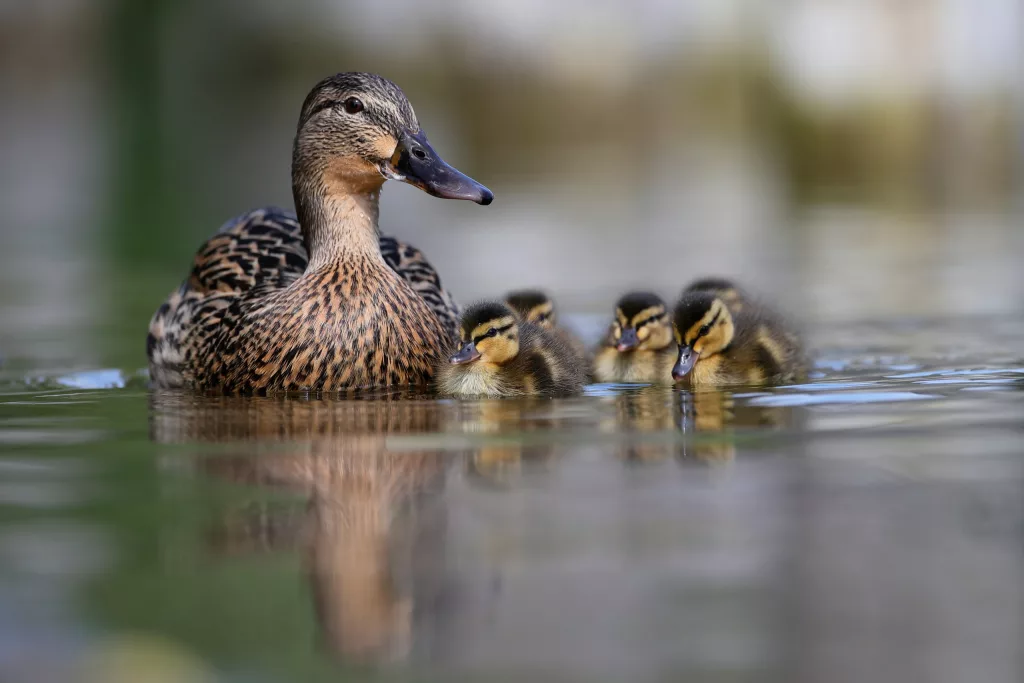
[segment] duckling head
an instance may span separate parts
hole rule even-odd
[[[505,303],[510,307],[522,318],[545,329],[553,329],[556,323],[556,319],[553,302],[547,294],[538,290],[520,290],[506,294]]]
[[[404,181],[438,197],[468,200],[487,205],[493,200],[493,193],[484,186],[450,166],[434,151],[421,128],[411,105],[401,89],[390,81],[374,74],[351,72],[328,77],[317,84],[307,96],[302,108],[293,153],[293,176],[298,183],[305,177],[320,177],[348,192],[366,193],[376,191],[386,179]]]
[[[462,318],[460,328],[460,345],[458,351],[449,358],[450,363],[458,365],[480,361],[488,364],[501,365],[513,359],[519,353],[519,330],[515,313],[507,306],[498,302],[482,302],[467,309]]]
[[[740,310],[742,306],[740,288],[732,281],[726,278],[713,276],[700,278],[691,282],[683,291],[683,295],[693,292],[708,292],[720,298],[734,310]]]
[[[635,292],[623,296],[616,304],[615,317],[608,343],[621,353],[637,350],[659,350],[668,347],[672,342],[672,333],[665,303],[658,295],[648,292]]]
[[[680,380],[689,374],[699,358],[711,356],[724,350],[731,344],[735,334],[735,326],[731,313],[722,298],[710,291],[696,291],[685,294],[676,305],[673,316],[673,325],[676,343],[679,347],[679,357],[672,371],[673,379]]]

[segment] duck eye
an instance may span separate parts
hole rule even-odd
[[[710,324],[706,324],[700,328],[699,335],[702,336],[707,335],[710,330]]]
[[[361,100],[355,97],[350,97],[344,101],[343,106],[347,114],[356,114],[364,110],[364,105]]]

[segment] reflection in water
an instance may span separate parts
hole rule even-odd
[[[497,399],[484,399],[460,402],[454,406],[446,427],[446,432],[466,435],[474,440],[473,446],[465,452],[466,471],[471,481],[485,486],[503,488],[512,484],[521,472],[524,463],[541,464],[550,462],[556,447],[543,436],[565,426],[565,420],[551,415],[544,406],[551,403],[543,399],[527,397],[515,400]]]
[[[693,459],[710,464],[732,462],[736,456],[736,431],[777,431],[793,427],[798,416],[791,407],[758,407],[746,402],[738,404],[731,392],[711,390],[695,392],[686,396],[680,420],[680,429],[684,432],[696,433],[698,439],[691,441],[686,439],[676,455],[682,459]]]
[[[165,393],[152,396],[152,437],[161,442],[195,441],[244,443],[224,456],[204,456],[195,465],[206,474],[238,483],[282,487],[303,493],[308,499],[305,514],[298,515],[293,505],[247,507],[242,515],[232,514],[216,537],[218,551],[229,552],[301,548],[323,641],[332,652],[351,660],[377,661],[404,657],[409,651],[416,607],[433,603],[444,532],[444,510],[436,495],[443,483],[444,457],[434,449],[390,444],[389,438],[437,432],[443,404],[413,400],[371,401],[282,400],[232,397],[210,399]]]
[[[642,389],[626,391],[614,395],[615,416],[605,420],[601,428],[610,433],[631,435],[621,446],[620,457],[627,462],[657,462],[675,457],[682,461],[692,460],[708,464],[722,464],[735,460],[737,432],[756,430],[760,432],[781,430],[794,427],[798,415],[791,407],[760,407],[737,401],[731,392],[715,390],[686,392],[656,387],[647,387]]]

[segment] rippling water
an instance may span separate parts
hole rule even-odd
[[[208,398],[147,390],[144,374],[118,370],[6,372],[0,395],[0,674],[4,681],[139,680],[155,671],[174,681],[336,680],[341,670],[363,678],[433,680],[713,680],[718,681],[1021,680],[1024,627],[1024,322],[972,319],[840,326],[816,335],[816,368],[807,384],[732,392],[680,392],[641,386],[595,385],[575,399],[458,401],[385,395],[369,400]]]

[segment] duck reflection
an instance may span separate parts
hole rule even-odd
[[[735,399],[732,392],[716,390],[689,392],[656,387],[625,391],[614,395],[614,418],[604,421],[603,430],[626,436],[619,454],[625,462],[654,463],[676,458],[681,462],[696,462],[712,465],[732,462],[736,456],[736,434],[748,430],[777,430],[792,426],[794,418],[793,408],[763,407],[751,406]]]
[[[752,406],[735,398],[732,392],[716,390],[701,390],[693,392],[684,392],[678,428],[684,433],[696,437],[684,439],[676,454],[680,461],[695,461],[707,464],[725,464],[735,460],[737,451],[737,434],[749,431],[776,431],[792,426],[795,416],[793,408]]]
[[[444,406],[436,401],[397,400],[335,401],[231,397],[208,398],[175,394],[152,395],[152,437],[159,442],[231,442],[237,446],[214,454],[199,448],[192,461],[201,473],[233,482],[282,488],[301,493],[307,502],[303,511],[300,505],[250,505],[232,514],[214,537],[216,552],[248,552],[289,549],[302,551],[322,639],[330,651],[349,660],[376,662],[404,657],[409,652],[416,618],[438,602],[444,570],[445,510],[438,493],[444,485],[445,454],[417,443],[417,436],[439,431]]]
[[[650,463],[670,459],[677,441],[675,431],[680,407],[679,393],[667,388],[651,386],[641,389],[627,390],[614,396],[614,418],[603,421],[603,431],[626,437],[618,453],[625,462]]]
[[[522,473],[524,464],[535,466],[550,463],[557,447],[550,441],[550,435],[567,424],[565,419],[551,413],[549,408],[551,402],[529,397],[517,399],[484,399],[454,404],[446,431],[470,437],[474,442],[473,447],[466,450],[464,459],[467,475],[472,482],[487,487],[505,488],[511,486]]]

